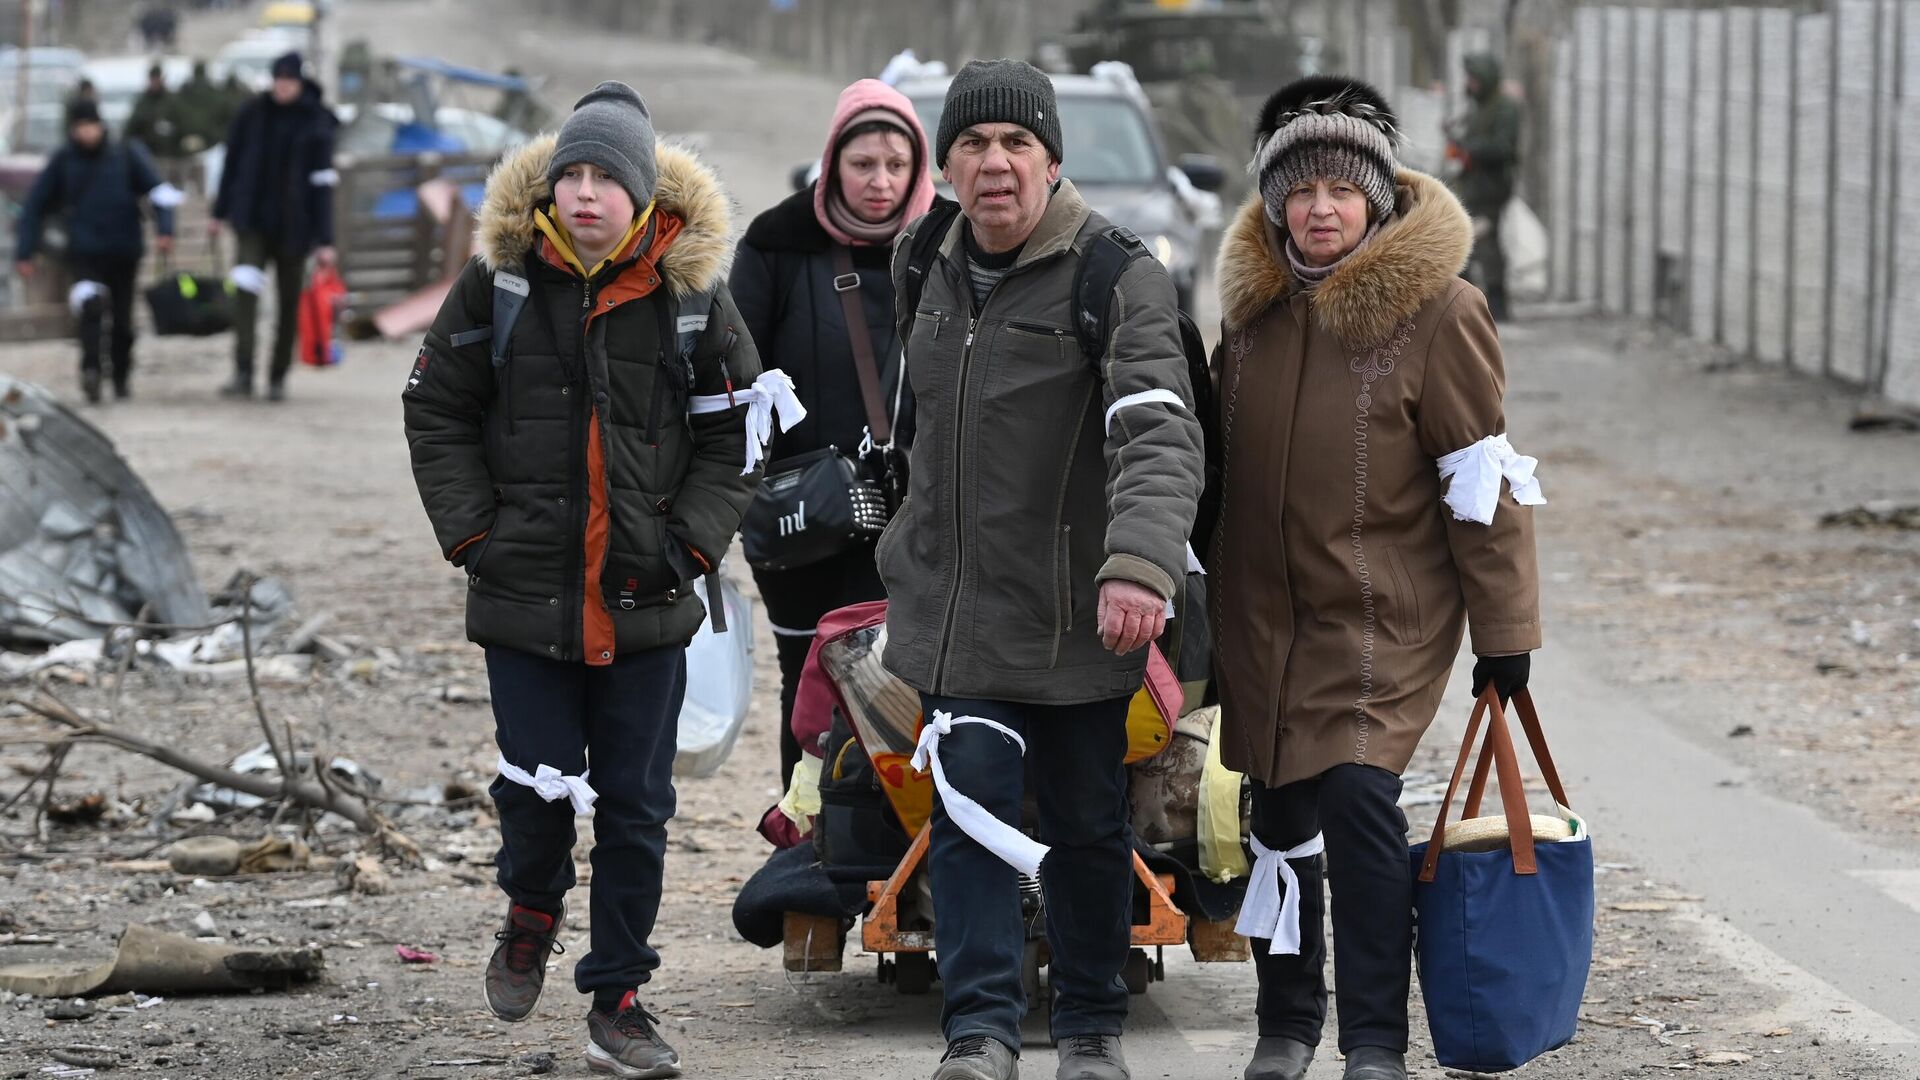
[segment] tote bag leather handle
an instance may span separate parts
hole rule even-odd
[[[1513,705],[1519,717],[1533,754],[1551,794],[1560,806],[1567,807],[1571,806],[1547,745],[1537,711],[1529,691],[1523,688],[1513,695]],[[1491,763],[1491,744],[1481,754],[1470,785],[1463,818],[1471,818],[1479,816],[1488,768]]]
[[[1434,882],[1443,846],[1447,814],[1457,793],[1483,719],[1488,721],[1485,753],[1490,753],[1500,781],[1501,796],[1509,830],[1509,842],[1515,874],[1532,875],[1537,872],[1530,816],[1520,778],[1517,759],[1496,688],[1490,683],[1477,701],[1424,857],[1419,879],[1423,883]]]

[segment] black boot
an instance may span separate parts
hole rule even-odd
[[[96,405],[100,404],[102,400],[102,381],[101,374],[98,369],[83,369],[82,374],[82,387],[86,400],[89,404]]]
[[[250,373],[237,372],[227,383],[222,385],[219,390],[220,396],[233,399],[248,399],[254,397],[254,391]]]
[[[1356,1048],[1347,1054],[1343,1080],[1408,1080],[1404,1054],[1384,1047],[1365,1046]]]
[[[1244,1080],[1304,1080],[1315,1053],[1315,1047],[1286,1037],[1259,1037],[1254,1056],[1244,1073]]]

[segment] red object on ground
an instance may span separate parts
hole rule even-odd
[[[335,269],[329,265],[317,269],[301,294],[298,307],[298,355],[305,365],[321,367],[337,364],[333,340],[336,310],[348,291]]]
[[[435,963],[440,959],[436,954],[397,943],[394,948],[396,954],[402,963],[409,964],[428,964]]]

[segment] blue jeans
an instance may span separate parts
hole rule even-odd
[[[1017,744],[983,725],[961,725],[941,741],[940,754],[949,782],[1004,822],[1020,825],[1025,777],[1031,773],[1041,839],[1053,848],[1041,866],[1053,1000],[1051,1025],[1053,1036],[1120,1035],[1129,1000],[1121,973],[1130,950],[1133,859],[1125,767],[1127,698],[1072,706],[1045,706],[922,695],[924,710],[989,718],[1020,734],[1028,743],[1024,763]],[[1017,1050],[1027,1003],[1020,971],[1028,928],[1021,912],[1017,872],[959,830],[936,798],[928,858],[935,912],[935,943],[944,995],[942,1030],[949,1041],[973,1034],[986,1034]]]
[[[575,966],[578,991],[631,989],[647,982],[661,960],[649,941],[661,900],[667,824],[677,806],[671,772],[677,744],[677,722],[686,686],[685,648],[667,647],[619,657],[605,668],[552,660],[507,648],[489,648],[486,654],[499,749],[509,762],[531,774],[543,763],[574,776],[586,774],[594,791],[590,950]],[[575,814],[569,800],[546,801],[531,788],[498,777],[489,788],[500,818],[502,845],[496,859],[498,884],[514,903],[554,911],[574,884]]]

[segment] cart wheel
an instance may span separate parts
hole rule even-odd
[[[935,976],[935,968],[931,954],[924,952],[903,952],[895,955],[893,976],[897,991],[903,995],[920,996],[930,992]]]
[[[1043,983],[1041,978],[1043,940],[1030,940],[1025,943],[1022,960],[1021,975],[1029,1013],[1044,1011],[1049,999],[1049,987]]]
[[[1146,994],[1152,974],[1152,965],[1148,955],[1143,949],[1135,948],[1130,951],[1121,975],[1129,993],[1135,995]]]

